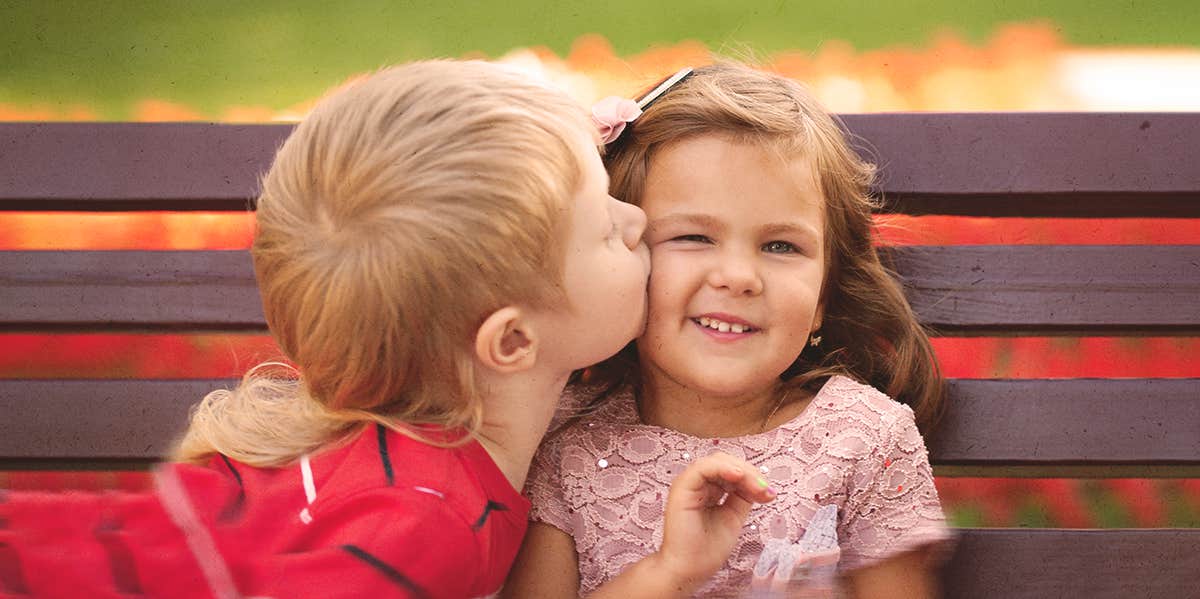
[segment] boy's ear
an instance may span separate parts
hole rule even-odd
[[[487,367],[501,373],[512,373],[528,369],[536,363],[538,344],[538,339],[525,313],[519,307],[507,306],[494,312],[486,318],[477,331],[475,341],[476,357]]]

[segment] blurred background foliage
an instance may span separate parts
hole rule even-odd
[[[1069,45],[1096,47],[1133,46],[1194,46],[1200,42],[1200,23],[1193,0],[1128,1],[1046,0],[916,0],[900,2],[852,0],[781,1],[677,0],[653,1],[611,0],[605,2],[378,0],[330,2],[267,0],[154,1],[0,0],[0,104],[23,106],[82,107],[105,119],[131,118],[136,102],[147,97],[186,105],[204,114],[218,114],[228,106],[264,106],[277,111],[314,97],[350,76],[396,62],[426,57],[501,56],[517,48],[542,48],[565,57],[582,35],[599,34],[622,57],[691,40],[719,53],[747,59],[791,51],[814,56],[832,41],[860,51],[925,47],[940,35],[953,35],[970,45],[981,46],[1006,23],[1041,23]]]

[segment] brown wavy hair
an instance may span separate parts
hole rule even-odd
[[[494,64],[432,60],[382,70],[322,101],[283,144],[263,182],[257,209],[257,230],[251,253],[268,326],[289,363],[266,363],[251,370],[236,389],[213,391],[194,409],[188,431],[175,451],[175,459],[198,461],[218,452],[258,467],[282,464],[347,436],[364,423],[375,422],[417,437],[421,425],[477,430],[483,417],[470,348],[477,328],[490,313],[514,302],[537,308],[556,306],[566,301],[562,285],[564,249],[560,242],[582,174],[577,141],[595,135],[583,108],[562,93]]]
[[[640,206],[649,163],[654,154],[676,142],[705,135],[717,135],[738,142],[760,144],[786,157],[805,155],[813,161],[825,202],[826,275],[820,299],[824,310],[820,347],[807,347],[784,374],[779,393],[798,386],[815,391],[830,375],[841,374],[876,387],[913,408],[922,433],[931,434],[943,411],[944,383],[926,331],[917,320],[894,274],[882,263],[872,238],[872,212],[880,203],[869,194],[876,168],[851,149],[839,121],[825,110],[797,81],[739,64],[726,62],[697,68],[692,75],[663,94],[605,151],[605,163],[611,178],[610,192],[616,197]],[[587,374],[588,382],[601,384],[609,392],[626,385],[638,385],[636,347],[635,343]]]

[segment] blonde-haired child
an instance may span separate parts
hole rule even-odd
[[[383,70],[321,102],[284,143],[263,183],[252,255],[269,328],[291,364],[254,368],[236,389],[211,393],[196,409],[173,464],[159,469],[154,494],[112,496],[7,494],[0,501],[0,595],[113,597],[476,597],[496,592],[504,579],[527,525],[528,501],[518,492],[571,372],[610,356],[643,328],[647,270],[641,210],[610,198],[592,123],[567,96],[491,64],[432,61]],[[683,474],[675,494],[683,512],[719,489],[737,499],[717,513],[745,516],[750,501],[769,501],[770,492],[748,464],[719,455]]]
[[[696,459],[718,450],[746,459],[764,474],[779,498],[752,511],[729,557],[706,583],[681,590],[680,594],[710,597],[777,596],[831,596],[837,576],[843,590],[856,597],[923,597],[935,593],[928,550],[949,538],[918,426],[931,427],[941,410],[942,382],[927,338],[894,279],[880,262],[871,236],[873,203],[867,194],[875,170],[851,149],[836,121],[795,81],[740,65],[720,64],[696,69],[658,95],[643,111],[606,102],[596,108],[616,129],[605,157],[613,195],[646,210],[652,263],[647,328],[634,345],[594,371],[590,387],[571,392],[599,397],[592,410],[553,433],[536,456],[527,491],[533,502],[531,527],[508,586],[515,598],[536,587],[544,598],[592,593],[662,542],[663,497],[672,477]]]

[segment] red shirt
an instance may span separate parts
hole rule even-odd
[[[217,455],[207,467],[171,463],[156,473],[158,484],[154,494],[62,494],[8,493],[0,496],[0,597],[218,597],[263,596],[279,598],[398,597],[467,598],[496,593],[508,572],[525,531],[529,504],[510,484],[478,442],[454,448],[438,448],[374,425],[347,444],[283,468],[254,468]]]

